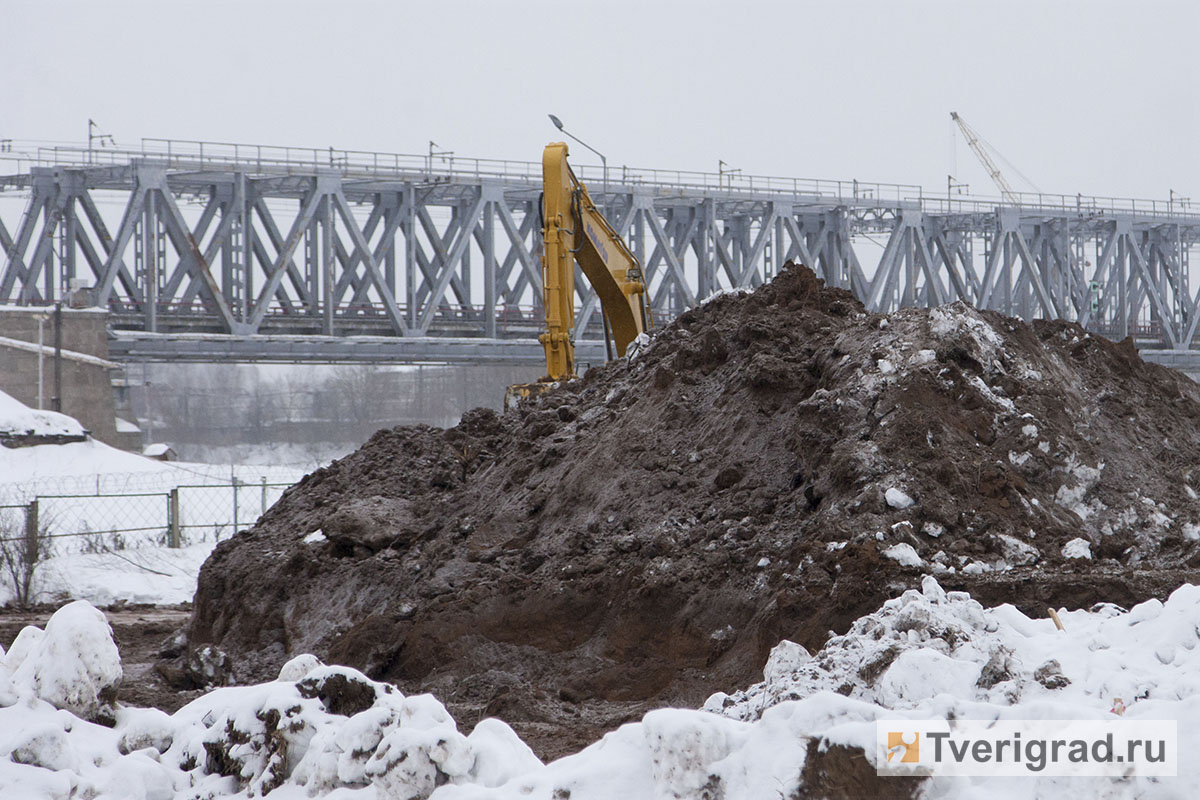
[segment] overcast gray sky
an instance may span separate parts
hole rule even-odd
[[[91,116],[121,144],[160,137],[423,153],[431,139],[463,156],[537,160],[546,141],[561,138],[545,116],[551,111],[616,165],[716,171],[718,159],[756,174],[919,183],[942,190],[955,161],[949,112],[955,109],[1042,190],[1159,198],[1173,188],[1200,199],[1200,88],[1195,46],[1200,10],[1196,0],[1000,2],[665,2],[612,0],[561,2],[227,2],[104,2],[4,0],[0,75],[0,138],[82,141]],[[996,192],[958,136],[957,173],[978,194]]]

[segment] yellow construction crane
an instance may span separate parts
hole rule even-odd
[[[596,206],[583,183],[576,177],[567,160],[568,146],[561,141],[546,145],[543,156],[543,240],[542,269],[546,330],[538,337],[545,349],[547,373],[538,383],[510,387],[509,395],[527,396],[558,381],[575,377],[573,333],[574,321],[574,264],[578,264],[597,294],[601,305],[607,345],[610,341],[618,358],[624,356],[630,343],[652,325],[641,264]]]

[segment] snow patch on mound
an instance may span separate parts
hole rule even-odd
[[[0,434],[43,436],[82,436],[85,432],[81,424],[73,418],[65,414],[51,411],[31,409],[5,392],[0,391]]]
[[[932,309],[929,313],[930,331],[936,338],[957,344],[965,345],[982,366],[989,369],[997,359],[1005,341],[981,316],[977,310],[961,301],[956,302]]]
[[[896,561],[903,566],[912,567],[921,567],[924,563],[916,551],[910,544],[904,543],[898,543],[883,550],[883,555],[886,557]]]
[[[32,696],[87,719],[108,717],[122,677],[120,657],[106,619],[102,613],[85,601],[76,601],[61,608],[50,618],[44,631],[28,628],[19,635],[0,667],[0,678],[10,681],[10,690],[21,696]]]

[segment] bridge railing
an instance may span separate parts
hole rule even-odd
[[[90,148],[60,145],[37,148],[35,156],[25,158],[32,165],[83,166],[124,166],[136,159],[153,159],[173,168],[240,168],[270,174],[309,174],[320,169],[333,169],[347,177],[452,179],[517,181],[532,183],[541,182],[541,162],[472,158],[440,153],[417,155],[348,150],[146,138],[139,149]],[[681,190],[735,194],[765,193],[801,197],[841,198],[864,202],[919,202],[924,190],[917,185],[753,175],[740,172],[713,172],[614,167],[607,171],[596,165],[577,165],[574,170],[593,192],[602,193],[607,183],[622,190],[638,186],[675,193]]]
[[[1044,210],[1058,215],[1064,211],[1085,217],[1128,214],[1178,218],[1183,224],[1200,224],[1200,208],[1193,207],[1187,199],[1162,200],[1045,193],[1030,193],[1016,192],[1017,206],[1024,211]],[[935,195],[926,195],[921,198],[922,210],[931,214],[966,214],[993,213],[997,207],[1015,205],[999,197],[977,196],[939,197]]]
[[[311,174],[322,169],[332,169],[349,178],[381,178],[476,181],[486,179],[535,185],[541,181],[541,162],[460,157],[452,153],[409,154],[172,139],[144,138],[138,148],[93,148],[77,145],[29,146],[0,151],[0,160],[20,174],[35,166],[126,166],[136,159],[152,159],[170,168],[214,168],[241,169],[266,174]],[[911,205],[928,213],[948,214],[991,213],[996,207],[1014,205],[995,195],[943,195],[926,192],[921,185],[757,175],[731,169],[715,172],[652,169],[623,166],[605,169],[595,165],[577,165],[574,170],[595,194],[603,193],[607,185],[622,192],[639,186],[668,195],[691,192],[734,197],[752,195],[831,200],[848,205]],[[1050,193],[1014,193],[1020,208],[1092,215],[1127,213],[1189,218],[1189,224],[1200,223],[1200,213],[1185,197],[1165,200]]]

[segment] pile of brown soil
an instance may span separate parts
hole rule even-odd
[[[686,313],[630,359],[609,364],[503,415],[476,409],[451,430],[407,426],[378,432],[359,451],[306,477],[251,529],[220,545],[202,570],[189,631],[188,664],[199,681],[270,679],[289,657],[305,651],[395,682],[405,691],[433,690],[465,726],[484,716],[502,716],[543,755],[556,755],[593,740],[601,730],[659,704],[699,705],[707,694],[757,681],[769,648],[785,637],[816,651],[827,637],[934,570],[947,589],[967,589],[984,603],[1014,602],[1028,612],[1107,601],[1125,605],[1200,577],[1200,505],[1192,488],[1200,478],[1200,388],[1181,374],[1142,362],[1130,343],[1115,344],[1063,322],[1026,323],[960,305],[871,316],[849,293],[827,288],[804,267],[791,267],[754,293],[725,295]]]

